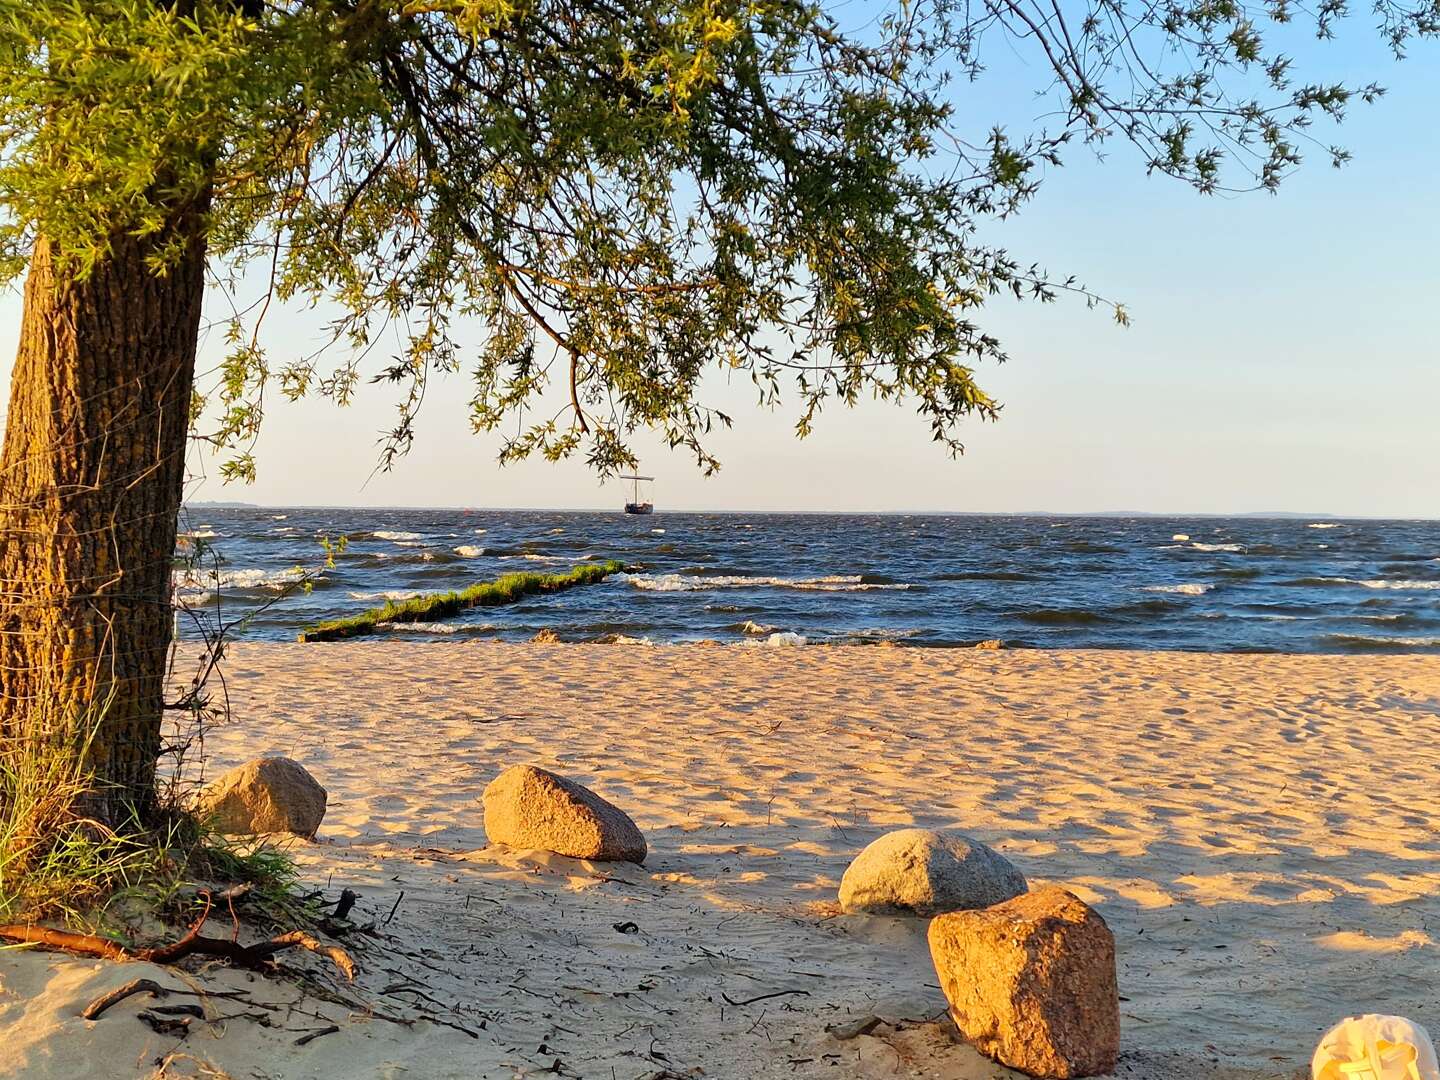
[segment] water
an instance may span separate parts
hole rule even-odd
[[[500,608],[475,609],[445,623],[387,629],[387,638],[526,640],[548,628],[567,641],[724,641],[869,643],[891,641],[911,646],[965,646],[996,637],[1015,647],[1440,653],[1440,522],[1241,519],[958,516],[667,514],[630,518],[617,513],[195,507],[182,525],[221,556],[217,590],[192,583],[179,589],[205,622],[236,619],[267,603],[237,631],[239,637],[292,640],[301,626],[418,593],[455,589],[517,570],[563,570],[584,560],[619,558],[634,569],[622,578]],[[300,568],[321,566],[320,537],[347,538],[347,547],[307,592],[275,599]],[[181,615],[182,632],[194,634],[194,623]]]

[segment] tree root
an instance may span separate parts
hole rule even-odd
[[[211,899],[208,893],[204,895],[205,909],[187,933],[175,942],[147,949],[128,950],[114,942],[101,937],[31,925],[0,925],[0,939],[40,945],[48,948],[119,961],[138,961],[169,965],[191,955],[215,956],[245,968],[262,968],[276,953],[299,947],[330,959],[347,980],[354,980],[355,966],[351,956],[338,946],[323,944],[304,931],[291,931],[251,945],[240,945],[238,941],[204,937],[199,933],[210,913]],[[134,994],[144,987],[128,991]]]
[[[82,1018],[88,1020],[98,1019],[104,1011],[121,1001],[138,993],[148,992],[159,998],[165,997],[170,991],[153,980],[141,978],[132,981],[95,999],[81,1013]]]

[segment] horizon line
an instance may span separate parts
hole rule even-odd
[[[1440,516],[1398,516],[1382,514],[1353,514],[1279,510],[1221,512],[1217,511],[1087,510],[952,510],[932,509],[874,510],[852,509],[732,509],[678,507],[657,512],[653,516],[700,514],[819,516],[1081,518],[1162,518],[1290,520],[1308,518],[1318,521],[1368,521],[1438,522]],[[426,504],[263,503],[254,503],[231,500],[198,500],[182,502],[182,510],[193,508],[277,510],[439,511],[481,513],[587,513],[623,515],[621,511],[610,506],[497,506]]]

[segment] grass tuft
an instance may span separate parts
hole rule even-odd
[[[166,924],[182,923],[195,912],[200,889],[249,884],[248,914],[277,924],[302,913],[293,861],[281,850],[220,835],[210,823],[176,807],[163,808],[154,821],[143,822],[137,817],[110,827],[85,815],[82,809],[93,789],[85,762],[89,739],[9,737],[0,740],[0,924],[56,923],[130,944],[137,933],[166,933]]]
[[[596,583],[624,570],[622,562],[611,561],[574,567],[568,572],[556,574],[518,573],[505,575],[492,582],[481,583],[464,590],[415,597],[405,601],[394,602],[347,617],[318,623],[305,628],[298,636],[301,642],[332,641],[371,634],[381,623],[410,623],[440,621],[469,608],[500,605],[515,602],[528,595],[561,591],[578,586]]]

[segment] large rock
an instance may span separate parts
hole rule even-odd
[[[328,793],[300,764],[286,757],[271,756],[253,759],[224,773],[204,789],[198,801],[198,810],[202,815],[212,818],[220,832],[233,835],[244,835],[288,832],[312,839],[325,815]]]
[[[921,829],[906,829],[885,834],[866,847],[843,874],[838,899],[844,912],[853,913],[930,917],[944,912],[986,907],[1025,893],[1027,886],[1024,876],[1005,858],[986,845],[957,832],[937,832]]]
[[[484,826],[490,842],[520,848],[538,849],[577,858],[643,863],[647,853],[646,840],[628,815],[582,785],[534,766],[514,766],[501,773],[483,792]]]
[[[985,1055],[1035,1077],[1068,1079],[1112,1073],[1119,1050],[1119,1012],[1113,935],[1099,914],[1067,890],[1051,886],[984,910],[949,913],[932,920],[928,935],[932,959],[953,1017],[962,1035]]]

